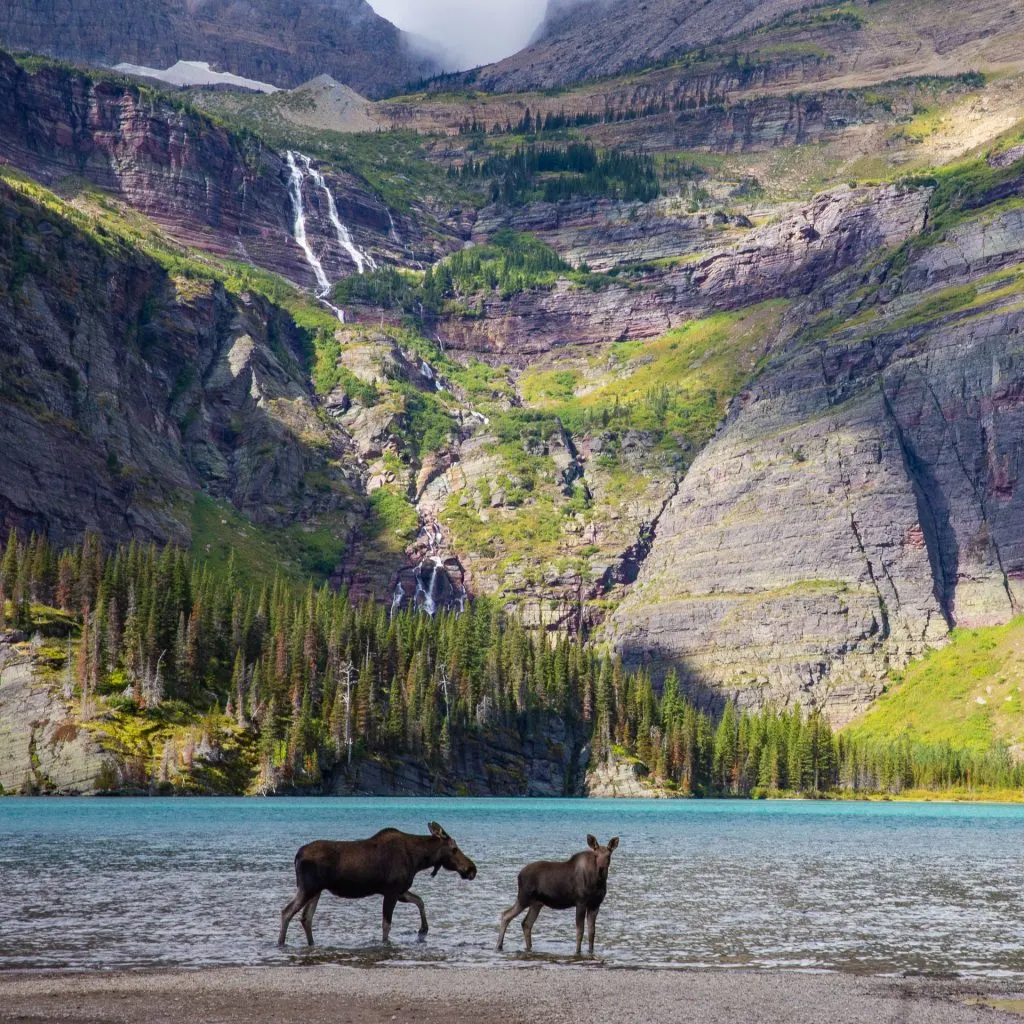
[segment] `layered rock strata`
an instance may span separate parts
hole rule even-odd
[[[304,342],[289,316],[255,295],[236,296],[208,281],[173,278],[142,254],[90,236],[0,185],[0,449],[3,454],[3,485],[0,489],[0,530],[46,531],[55,544],[71,543],[88,530],[100,532],[108,542],[131,538],[189,543],[192,499],[199,488],[230,502],[255,522],[283,526],[327,515],[341,520],[362,509],[344,430],[318,416],[306,369]],[[306,486],[314,476],[323,486]]]
[[[78,62],[111,66],[124,62],[163,69],[180,60],[205,61],[218,69],[286,88],[298,85],[323,72],[367,95],[379,97],[438,70],[433,60],[419,53],[395,26],[376,15],[366,0],[313,0],[296,5],[279,0],[253,0],[243,9],[228,0],[207,0],[201,4],[175,0],[13,0],[0,10],[0,45]]]
[[[924,189],[887,186],[874,189],[842,189],[820,195],[807,205],[742,236],[738,242],[664,272],[658,272],[629,285],[613,284],[595,293],[563,281],[550,290],[528,290],[505,301],[496,296],[484,298],[478,316],[446,318],[437,326],[445,347],[521,365],[538,355],[567,346],[586,346],[624,339],[652,337],[714,311],[735,309],[769,299],[806,295],[835,273],[864,259],[877,249],[900,244],[923,227],[930,193]]]
[[[0,158],[54,189],[73,189],[85,183],[116,195],[179,241],[235,260],[248,261],[313,288],[316,284],[308,259],[295,239],[295,203],[290,189],[291,173],[286,158],[257,141],[239,138],[200,115],[132,86],[96,80],[87,75],[51,66],[30,73],[0,52]],[[347,175],[327,178],[338,213],[350,231],[357,246],[379,253],[388,252],[393,229],[387,208],[357,178]],[[309,241],[331,280],[359,269],[351,254],[339,241],[324,191],[309,174],[303,176],[301,191]]]
[[[945,638],[951,627],[1003,623],[1024,608],[1024,495],[1019,480],[1024,457],[1024,318],[1012,283],[986,284],[987,276],[1021,260],[1024,216],[1015,208],[962,223],[937,243],[918,250],[898,276],[890,266],[848,284],[847,311],[867,322],[823,333],[801,332],[778,352],[769,368],[738,401],[719,435],[698,458],[665,515],[637,585],[614,617],[614,639],[629,663],[679,668],[693,693],[712,705],[732,696],[743,706],[804,704],[821,707],[840,725],[861,710],[880,692],[891,671]],[[953,292],[948,287],[979,281],[978,296]],[[965,308],[940,316],[943,300]]]

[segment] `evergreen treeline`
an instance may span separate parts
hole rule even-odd
[[[497,154],[482,160],[470,159],[460,166],[449,168],[448,177],[461,182],[491,180],[491,198],[514,206],[541,199],[548,202],[556,202],[578,196],[597,196],[628,201],[650,202],[660,195],[661,187],[653,160],[650,156],[612,151],[599,151],[588,143],[572,143],[566,146],[531,145],[519,147],[509,156]]]
[[[589,111],[570,113],[565,110],[532,113],[528,107],[519,121],[494,122],[489,128],[487,123],[473,118],[465,120],[458,128],[461,136],[509,135],[538,136],[548,133],[564,132],[568,129],[626,122],[653,116],[699,110],[711,106],[722,106],[727,102],[728,92],[716,92],[711,88],[698,86],[696,92],[691,92],[682,86],[672,94],[665,93],[643,100],[625,101],[617,105],[607,104],[601,112]],[[736,86],[741,87],[754,76],[750,65],[743,68],[744,74]],[[740,64],[728,64],[728,70],[734,73],[740,70]]]
[[[685,699],[674,674],[669,674],[659,698],[646,672],[626,672],[621,661],[574,638],[531,631],[488,600],[476,600],[462,615],[398,613],[370,602],[356,605],[325,587],[301,592],[280,581],[258,587],[241,586],[231,565],[216,571],[176,549],[132,544],[107,552],[94,535],[73,549],[57,553],[43,537],[10,535],[0,557],[0,629],[35,630],[58,609],[77,625],[77,642],[68,646],[64,696],[78,702],[83,720],[94,716],[103,702],[144,716],[175,702],[201,713],[220,710],[257,738],[260,771],[266,785],[316,784],[323,770],[349,755],[409,755],[442,768],[464,742],[503,728],[539,740],[552,714],[565,722],[571,735],[590,740],[591,766],[611,754],[636,756],[655,780],[684,795],[747,796],[776,792],[825,793],[1024,786],[1024,770],[1002,746],[981,753],[903,741],[870,745],[833,732],[822,715],[795,710],[742,712],[727,703],[717,720]]]
[[[554,249],[529,235],[505,229],[496,233],[488,244],[460,251],[428,269],[421,278],[390,267],[383,267],[373,272],[342,279],[335,288],[334,300],[343,305],[355,302],[420,316],[441,314],[452,304],[475,297],[481,293],[498,291],[504,299],[535,287],[551,287],[559,277],[573,275],[573,268],[561,258]]]

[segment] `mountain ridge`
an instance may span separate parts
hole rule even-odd
[[[166,68],[181,60],[206,62],[217,69],[283,87],[295,86],[325,72],[366,95],[377,96],[395,91],[438,70],[432,59],[416,53],[410,41],[395,26],[376,15],[365,0],[314,0],[300,5],[283,0],[251,0],[243,9],[229,0],[207,0],[199,5],[180,0],[91,0],[73,5],[50,1],[13,0],[0,15],[0,46],[83,63],[110,66],[121,63]]]
[[[91,529],[115,539],[170,540],[231,573],[278,565],[291,581],[313,575],[390,621],[411,609],[433,618],[480,600],[537,637],[589,654],[614,648],[635,686],[627,729],[589,748],[623,747],[657,775],[674,761],[670,723],[644,712],[646,687],[678,687],[696,709],[769,724],[776,708],[841,727],[857,718],[918,656],[947,644],[958,627],[996,628],[1020,613],[1024,560],[1021,464],[1024,75],[1013,17],[984,32],[989,0],[947,28],[933,0],[883,0],[797,12],[638,70],[549,92],[493,94],[457,77],[356,111],[381,130],[346,131],[352,97],[327,83],[269,95],[153,89],[32,59],[0,59],[2,216],[14,226],[0,260],[0,312],[8,326],[0,370],[12,483],[0,488],[0,522],[66,542]],[[281,742],[294,737],[303,694],[280,692]],[[584,756],[585,729],[542,772]],[[406,665],[381,691],[413,686]],[[473,696],[465,720],[490,721]],[[67,465],[46,458],[55,446],[74,454]]]

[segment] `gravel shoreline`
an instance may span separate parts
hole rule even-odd
[[[926,1024],[1020,1024],[1021,1017],[967,1002],[973,996],[1008,996],[1011,990],[993,984],[774,972],[605,969],[583,965],[559,968],[309,967],[216,969],[192,971],[56,974],[0,973],[0,1021],[16,1024],[139,1024],[248,1024],[253,1021],[286,1024],[390,1024],[397,1021],[424,1024],[495,1024],[512,1021],[569,1024],[678,1022],[688,1024]]]

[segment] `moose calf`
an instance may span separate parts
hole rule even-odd
[[[346,842],[316,841],[302,847],[295,856],[297,894],[282,911],[279,945],[284,946],[290,921],[298,912],[309,945],[313,945],[312,922],[320,896],[325,889],[340,898],[359,899],[375,895],[383,897],[383,942],[388,941],[394,908],[398,902],[414,904],[418,909],[421,919],[420,936],[426,935],[428,927],[423,900],[409,890],[417,873],[433,868],[432,877],[442,868],[456,872],[464,879],[473,880],[477,873],[477,868],[439,824],[431,821],[428,836],[412,835],[388,827],[366,840]]]
[[[589,952],[593,954],[597,913],[606,895],[608,871],[612,852],[618,847],[619,837],[612,838],[603,848],[593,835],[587,835],[589,849],[576,854],[564,862],[542,861],[529,864],[518,874],[518,894],[515,904],[501,915],[497,950],[502,950],[507,925],[528,907],[528,913],[522,924],[527,952],[532,950],[532,927],[542,907],[557,909],[575,908],[577,933],[576,954],[581,954],[584,920],[587,925]]]

